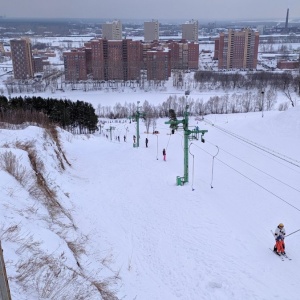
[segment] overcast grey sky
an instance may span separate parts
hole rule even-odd
[[[0,7],[0,15],[4,15],[8,18],[78,18],[138,19],[184,19],[211,20],[215,21],[227,19],[285,19],[286,11],[290,7],[290,18],[300,17],[300,0],[194,0],[95,0],[3,0]]]

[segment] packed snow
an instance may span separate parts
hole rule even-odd
[[[287,235],[299,229],[300,197],[300,106],[283,112],[275,111],[243,114],[213,115],[205,116],[203,120],[190,116],[190,129],[209,130],[204,136],[205,143],[195,139],[189,142],[189,182],[181,186],[176,186],[176,176],[183,176],[184,169],[183,133],[180,129],[172,135],[166,119],[158,119],[156,129],[160,134],[146,133],[144,123],[140,124],[140,148],[133,147],[133,137],[136,133],[136,123],[128,120],[108,120],[95,135],[74,135],[59,129],[59,139],[67,160],[62,159],[57,146],[44,129],[32,126],[16,130],[0,129],[1,142],[0,153],[12,152],[21,166],[27,170],[28,179],[21,184],[2,168],[0,172],[1,206],[1,238],[12,297],[19,300],[48,299],[77,299],[76,290],[85,299],[102,299],[91,281],[109,279],[111,290],[115,290],[117,299],[219,300],[266,299],[299,300],[300,265],[299,261],[300,231],[286,237],[286,252],[293,259],[282,262],[271,250],[275,243],[271,232],[281,222],[285,224]],[[35,176],[26,151],[15,146],[31,142],[44,166],[43,173],[49,187],[55,191],[61,210],[54,215],[43,201],[28,191]],[[41,268],[37,270],[29,267],[39,258],[52,260],[52,268],[57,268],[57,278],[47,276],[52,273],[40,262]],[[165,95],[161,94],[156,97],[153,92],[150,102],[158,103]],[[109,97],[106,101],[112,104],[119,101],[118,97],[113,98],[114,93],[108,93]],[[134,102],[139,94],[131,93],[129,102]],[[165,147],[168,158],[163,162],[162,151]],[[102,102],[94,96],[94,106]],[[144,146],[146,136],[149,140],[149,147]],[[115,127],[110,137],[109,126]],[[65,284],[60,286],[56,280],[62,283],[61,273]],[[74,279],[70,280],[72,274],[80,274]],[[85,93],[92,98],[93,93]]]

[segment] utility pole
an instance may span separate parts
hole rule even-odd
[[[109,129],[105,129],[110,132],[110,140],[112,140],[112,131],[115,130],[115,127],[111,126],[110,127]]]
[[[199,130],[197,125],[195,129],[189,131],[189,113],[188,111],[189,105],[186,105],[184,116],[184,120],[177,120],[176,114],[172,108],[169,112],[170,116],[170,120],[166,122],[165,123],[165,124],[169,124],[173,134],[175,130],[178,130],[178,125],[182,123],[182,128],[184,132],[184,175],[183,177],[177,176],[176,181],[177,185],[182,185],[187,182],[189,181],[189,168],[188,153],[189,155],[188,148],[188,144],[189,140],[197,140],[199,139],[199,135],[201,132],[201,142],[205,142],[203,135],[207,132],[209,131],[205,130]]]
[[[3,250],[1,244],[1,240],[0,243],[0,299],[3,300],[11,300],[10,290],[9,287],[6,271],[3,255]]]
[[[138,148],[139,146],[140,135],[139,132],[139,122],[140,118],[145,118],[145,113],[144,113],[139,110],[140,108],[139,104],[140,102],[141,101],[137,101],[137,109],[136,113],[130,118],[134,121],[136,121],[137,124],[136,129],[136,140],[137,142],[133,144],[133,148],[134,147]]]

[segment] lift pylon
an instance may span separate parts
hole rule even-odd
[[[145,113],[141,111],[140,110],[141,107],[139,105],[140,101],[138,101],[137,104],[137,109],[135,113],[131,116],[131,119],[137,123],[136,130],[136,143],[133,144],[133,147],[138,148],[139,146],[140,137],[139,130],[139,122],[140,118],[145,118]]]
[[[170,116],[170,120],[164,123],[169,124],[173,134],[175,130],[182,129],[178,126],[182,124],[182,128],[184,132],[184,175],[183,177],[179,176],[177,176],[176,180],[176,184],[178,185],[182,185],[187,182],[189,181],[189,172],[188,151],[188,144],[189,140],[198,140],[199,138],[200,133],[201,135],[201,141],[204,142],[204,138],[203,137],[206,132],[209,132],[206,130],[199,130],[198,126],[195,129],[191,130],[189,128],[189,113],[188,111],[189,105],[186,105],[185,111],[184,113],[184,117],[182,120],[178,120],[174,111],[175,110],[170,110],[169,112]]]

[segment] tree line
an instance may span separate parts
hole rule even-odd
[[[206,101],[198,98],[194,99],[190,96],[184,96],[170,95],[167,100],[157,105],[150,104],[147,100],[143,102],[140,110],[145,113],[145,117],[144,122],[148,133],[151,125],[153,128],[153,133],[155,130],[157,118],[164,118],[169,117],[170,109],[174,110],[177,117],[183,117],[187,104],[189,107],[189,114],[192,116],[203,116],[209,114],[223,114],[234,113],[261,112],[274,109],[277,99],[277,93],[273,88],[268,88],[263,93],[259,90],[254,90],[250,91],[238,92],[231,94],[227,94],[212,96]],[[99,117],[103,118],[118,119],[128,118],[130,120],[137,110],[137,105],[133,103],[126,103],[124,105],[117,103],[113,106],[103,106],[99,104],[96,111]],[[278,109],[283,110],[287,109],[291,103],[288,101],[279,105]]]
[[[98,118],[92,105],[89,103],[77,100],[75,103],[70,100],[66,100],[49,98],[45,99],[41,97],[16,97],[8,99],[2,95],[0,98],[0,122],[19,124],[26,122],[41,124],[47,119],[51,122],[73,133],[94,133],[97,129]]]
[[[219,89],[228,90],[232,90],[242,88],[248,90],[252,89],[263,90],[267,87],[272,89],[279,90],[284,92],[288,90],[291,91],[300,93],[300,75],[294,76],[291,73],[287,72],[278,73],[274,72],[247,72],[246,74],[242,74],[238,72],[229,73],[227,72],[197,71],[194,75],[194,80],[199,84],[198,89],[202,91],[205,90],[215,90]]]

